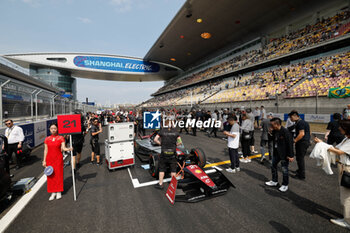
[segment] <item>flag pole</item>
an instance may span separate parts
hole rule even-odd
[[[73,158],[73,151],[70,151],[71,157],[71,162],[72,172],[73,188],[74,201],[76,201],[76,195],[75,180],[74,168],[73,165],[74,167]],[[68,136],[70,137],[70,147],[72,147],[72,135]]]

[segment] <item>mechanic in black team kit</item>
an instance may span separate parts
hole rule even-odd
[[[169,119],[165,121],[165,127],[163,127],[155,138],[154,142],[161,146],[161,153],[159,161],[159,183],[154,187],[159,189],[163,189],[163,181],[165,173],[168,167],[170,167],[171,175],[172,177],[176,175],[177,166],[176,151],[177,145],[181,145],[182,143],[181,139],[177,130],[170,125],[173,122]]]
[[[97,118],[94,118],[92,121],[92,125],[90,130],[91,132],[91,137],[90,142],[92,150],[91,159],[91,164],[94,164],[94,160],[96,156],[96,163],[97,165],[101,165],[100,156],[100,151],[99,138],[99,134],[102,133],[102,127]]]
[[[297,172],[296,170],[296,175],[292,177],[295,178],[303,180],[305,179],[305,163],[304,158],[307,152],[307,150],[310,145],[310,128],[309,124],[305,121],[301,119],[297,111],[292,111],[289,115],[291,121],[295,122],[296,137],[294,138],[295,148],[295,152],[298,168]]]

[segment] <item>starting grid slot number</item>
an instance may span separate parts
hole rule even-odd
[[[57,118],[58,127],[58,131],[60,135],[73,134],[81,133],[81,117],[79,114],[76,114],[72,115],[58,115]]]
[[[63,123],[63,128],[71,128],[71,126],[69,125],[74,124],[73,128],[77,127],[76,126],[76,120],[68,121],[70,120],[64,120]]]

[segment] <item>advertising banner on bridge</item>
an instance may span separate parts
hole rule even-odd
[[[329,90],[328,97],[331,98],[343,98],[350,97],[350,87],[341,87],[337,88],[330,88]]]

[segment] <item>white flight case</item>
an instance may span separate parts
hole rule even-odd
[[[132,141],[127,141],[114,143],[110,143],[106,141],[105,144],[105,152],[106,162],[109,170],[110,169],[114,169],[129,166],[131,166],[135,164],[134,151],[134,142]]]
[[[107,165],[109,170],[124,167],[131,166],[135,164],[134,148],[134,124],[127,122],[125,123],[114,123],[108,125],[108,138],[105,142],[105,156]]]
[[[108,142],[111,143],[115,142],[128,141],[133,140],[134,130],[134,126],[133,122],[124,122],[122,123],[113,123],[108,125]]]

